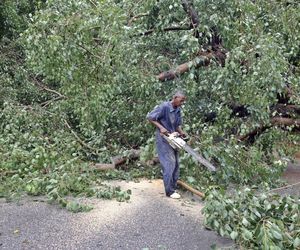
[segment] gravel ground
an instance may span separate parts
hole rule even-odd
[[[156,180],[151,182],[144,180],[138,183],[132,182],[119,182],[113,183],[127,189],[131,189],[132,193],[130,201],[121,203],[114,200],[88,200],[89,204],[93,204],[94,209],[89,212],[75,214],[42,201],[43,197],[35,201],[31,198],[26,198],[17,203],[10,203],[0,200],[0,249],[123,249],[142,249],[199,250],[210,249],[213,244],[222,247],[234,246],[230,239],[219,237],[215,232],[206,230],[203,226],[203,218],[201,214],[202,202],[188,193],[183,193],[183,198],[179,200],[173,200],[164,196],[162,181]]]

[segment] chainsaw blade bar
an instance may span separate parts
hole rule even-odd
[[[189,145],[185,144],[182,148],[188,153],[194,157],[196,161],[197,160],[200,163],[206,167],[211,171],[216,171],[216,168],[208,161],[202,156],[190,147]]]

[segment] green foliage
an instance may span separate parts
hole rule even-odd
[[[243,191],[239,191],[233,195],[226,195],[222,192],[216,190],[212,190],[208,192],[205,199],[206,203],[202,211],[205,216],[205,222],[207,227],[216,230],[222,236],[227,236],[234,240],[243,247],[247,249],[297,249],[300,245],[300,202],[299,198],[294,198],[289,196],[285,197],[281,197],[277,195],[266,194],[264,193],[257,195],[248,188]]]
[[[0,79],[0,138],[1,176],[0,192],[2,196],[24,191],[32,195],[45,194],[63,206],[75,211],[85,210],[86,208],[68,201],[65,195],[95,195],[101,197],[120,197],[126,200],[128,194],[113,190],[93,190],[97,183],[96,175],[88,169],[89,161],[108,162],[112,155],[119,154],[130,148],[143,148],[141,160],[130,172],[112,171],[99,175],[108,179],[120,178],[127,179],[146,175],[151,177],[158,176],[159,168],[146,168],[147,162],[155,156],[154,141],[150,138],[154,128],[146,124],[146,115],[156,104],[171,97],[171,93],[176,87],[187,91],[188,101],[183,110],[184,128],[192,138],[191,145],[220,168],[215,176],[198,167],[186,154],[181,158],[182,176],[196,187],[207,187],[213,185],[227,185],[232,182],[243,185],[265,182],[275,185],[286,163],[281,159],[290,153],[288,149],[277,145],[299,142],[299,135],[291,135],[292,126],[284,132],[277,127],[267,129],[251,146],[237,141],[237,135],[244,135],[262,126],[270,126],[270,119],[278,113],[269,111],[278,101],[278,95],[285,97],[286,87],[292,89],[294,93],[290,100],[293,104],[300,104],[299,64],[300,22],[299,9],[297,3],[284,1],[217,1],[194,1],[195,10],[199,13],[198,40],[193,30],[163,31],[169,27],[190,27],[190,21],[179,0],[156,1],[152,0],[138,4],[134,1],[113,1],[64,0],[34,1],[4,1],[0,5],[0,23],[3,28],[1,32]],[[168,70],[195,58],[199,51],[210,49],[209,41],[214,28],[219,32],[227,51],[225,64],[222,68],[214,59],[208,67],[194,68],[169,83],[158,82],[156,76],[163,71]],[[234,114],[231,108],[232,104],[245,106],[250,114],[244,117]],[[205,122],[205,115],[215,111],[216,121]],[[140,35],[148,30],[152,31],[150,35]]]
[[[101,198],[108,199],[116,198],[118,200],[116,201],[122,202],[126,201],[130,199],[131,191],[132,190],[123,191],[119,188],[121,187],[112,187],[114,188],[109,187],[106,189],[102,189],[95,191],[96,195],[97,198]]]
[[[192,145],[194,149],[218,167],[218,171],[212,174],[203,167],[195,162],[190,155],[185,153],[180,157],[181,177],[196,188],[204,191],[209,187],[213,185],[219,185],[225,187],[233,183],[237,185],[256,185],[260,186],[266,183],[271,186],[275,186],[279,185],[281,181],[280,177],[288,162],[286,155],[291,155],[297,148],[299,135],[295,135],[274,128],[264,134],[252,145],[247,146],[240,144],[233,139],[219,142],[216,143],[213,137],[215,131],[206,130],[202,133],[202,137],[200,138]]]
[[[71,201],[66,204],[66,209],[70,211],[75,213],[80,212],[87,212],[91,210],[92,208],[91,206],[82,204],[79,203],[74,201]]]
[[[109,140],[113,143],[131,145],[142,144],[145,132],[145,106],[151,108],[143,102],[150,97],[156,86],[146,85],[147,81],[153,81],[148,77],[144,77],[136,60],[137,55],[128,33],[124,28],[125,14],[123,10],[112,1],[102,2],[95,9],[90,2],[80,1],[48,1],[47,9],[41,11],[34,17],[33,22],[23,36],[26,46],[28,66],[46,79],[49,87],[55,87],[59,92],[67,97],[65,102],[60,103],[60,110],[69,115],[68,120],[78,121],[74,124],[80,133],[95,147],[103,148],[105,141]],[[57,86],[52,86],[54,81]]]
[[[19,33],[26,29],[28,24],[28,20],[31,15],[38,9],[42,7],[44,0],[25,0],[15,1],[3,0],[0,4],[0,24],[1,28],[0,35],[0,39],[5,36],[6,37],[15,37],[19,35]]]
[[[101,197],[98,193],[105,192],[110,195],[109,198],[115,198],[120,201],[128,200],[130,196],[119,189],[102,191],[102,189],[94,190],[93,187],[102,182],[93,172],[84,160],[84,156],[81,152],[82,146],[78,143],[70,132],[65,131],[63,122],[61,117],[48,112],[45,113],[43,109],[36,107],[29,110],[5,103],[0,116],[0,140],[1,144],[0,157],[1,183],[0,196],[9,198],[17,195],[21,195],[24,191],[29,195],[44,195],[48,196],[49,200],[58,202],[61,206],[73,211],[82,211],[88,208],[79,204],[75,205],[64,197],[81,195]]]
[[[137,6],[127,1],[105,1],[95,4],[89,1],[53,1],[47,1],[46,7],[35,15],[29,28],[22,36],[25,44],[28,67],[45,79],[45,83],[67,97],[63,102],[55,103],[61,111],[67,114],[69,120],[73,121],[77,131],[94,147],[106,149],[110,146],[112,150],[118,150],[119,146],[132,147],[141,146],[149,135],[149,128],[144,126],[146,113],[158,102],[157,98],[165,100],[176,86],[187,90],[189,101],[185,107],[186,111],[185,123],[189,124],[191,134],[201,134],[204,113],[215,111],[218,116],[217,124],[213,125],[214,136],[229,136],[233,127],[239,134],[245,134],[263,124],[269,124],[270,106],[277,102],[277,94],[282,93],[287,85],[292,85],[295,91],[299,90],[299,76],[289,72],[291,56],[296,57],[299,45],[296,21],[289,27],[288,20],[284,18],[288,12],[296,20],[300,17],[294,6],[280,4],[274,15],[274,7],[266,1],[256,3],[228,1],[217,2],[197,1],[194,8],[198,11],[205,10],[201,16],[199,31],[204,36],[198,41],[191,31],[167,32],[162,31],[164,27],[189,25],[189,20],[179,1],[170,0],[161,2],[151,1]],[[220,34],[224,39],[224,45],[229,51],[224,68],[214,64],[200,71],[195,69],[175,80],[175,84],[162,85],[150,76],[171,68],[194,57],[211,33],[210,27],[217,27]],[[232,118],[228,106],[232,103],[246,106],[250,113],[249,119]],[[154,35],[144,36],[137,35],[151,28],[155,30]],[[129,21],[129,16],[145,13],[144,17]],[[286,52],[292,46],[292,55]],[[278,26],[282,28],[283,32],[279,32]],[[107,145],[109,139],[112,143]]]

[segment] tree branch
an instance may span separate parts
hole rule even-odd
[[[85,143],[73,130],[67,121],[68,120],[64,120],[65,124],[67,127],[76,138],[79,142],[81,144],[85,147],[93,151],[93,153],[98,154],[98,149],[92,147]]]
[[[57,91],[49,88],[44,85],[40,82],[34,77],[33,79],[32,79],[35,84],[42,89],[47,91],[51,93],[53,93],[57,95],[61,98],[65,98],[67,97]]]
[[[238,137],[238,140],[243,141],[247,140],[245,139],[253,138],[259,134],[263,133],[266,130],[272,126],[270,125],[268,126],[261,126],[258,128],[257,128],[254,130],[245,135],[241,136]]]
[[[166,31],[164,32],[170,31],[174,31],[187,30],[191,30],[191,28],[189,27],[185,27],[175,26],[173,27],[169,27],[162,29],[162,31]],[[137,36],[144,36],[149,35],[155,32],[156,31],[160,31],[160,30],[152,29],[149,30],[138,34]]]
[[[42,107],[48,107],[46,106],[50,105],[50,103],[51,103],[58,100],[64,99],[64,96],[59,96],[55,98],[44,102],[40,104]]]
[[[279,103],[273,106],[274,111],[275,110],[280,114],[285,115],[296,114],[300,114],[300,107],[296,105],[290,105]]]
[[[104,59],[99,56],[95,54],[85,47],[83,45],[77,44],[77,45],[83,49],[91,55],[98,59],[102,61]],[[95,37],[94,40],[96,39]]]
[[[274,117],[271,119],[271,123],[272,125],[283,126],[291,126],[300,127],[300,119],[296,119],[280,117]]]
[[[238,140],[243,141],[247,139],[252,138],[262,133],[267,129],[273,126],[279,126],[284,127],[291,126],[295,126],[296,128],[300,128],[300,119],[296,119],[279,117],[273,117],[270,121],[271,125],[262,125],[254,130],[245,135],[241,136],[238,137]]]
[[[92,0],[87,0],[95,7],[97,7],[96,3]]]
[[[145,16],[149,16],[149,13],[141,13],[137,15],[132,17],[128,22],[129,27],[132,23],[133,22],[137,19]]]
[[[163,81],[173,80],[174,79],[184,73],[188,71],[193,67],[197,68],[202,66],[206,66],[209,65],[211,57],[211,56],[207,55],[209,56],[201,56],[197,57],[193,60],[186,63],[182,64],[178,66],[173,70],[166,71],[161,73],[157,76],[158,80]]]
[[[182,4],[184,11],[188,14],[191,21],[190,25],[194,30],[199,24],[199,17],[195,9],[194,8],[192,1],[186,0],[182,0]]]

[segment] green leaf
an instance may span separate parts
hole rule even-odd
[[[231,239],[234,240],[237,238],[238,234],[236,231],[232,231],[230,234]]]
[[[297,236],[294,240],[293,244],[294,248],[296,248],[300,246],[300,238],[298,237]]]
[[[253,237],[253,233],[250,231],[244,228],[243,227],[242,237],[243,235],[244,239],[249,240],[251,240]]]
[[[283,240],[281,239],[283,238],[281,233],[275,230],[271,230],[271,232],[275,239],[279,240]]]
[[[187,176],[187,181],[192,184],[192,183],[196,182],[196,179],[195,178],[191,176]]]
[[[249,221],[244,217],[242,220],[242,224],[247,227],[249,225],[250,225]]]

